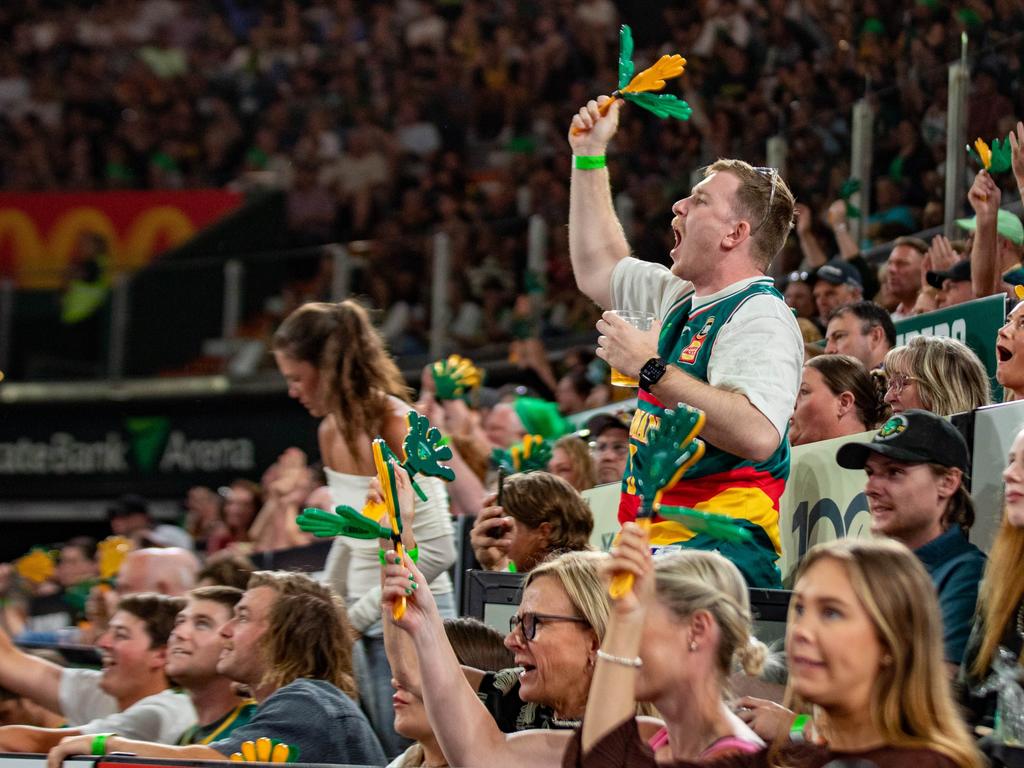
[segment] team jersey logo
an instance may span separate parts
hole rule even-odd
[[[678,360],[680,363],[691,364],[695,362],[698,353],[711,330],[714,324],[715,320],[714,316],[710,316],[707,320],[699,332],[695,335],[687,346],[680,355]]]

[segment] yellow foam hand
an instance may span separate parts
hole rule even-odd
[[[232,753],[230,760],[236,762],[270,762],[274,763],[293,762],[297,759],[298,750],[278,740],[265,737],[260,737],[254,741],[250,740],[241,743],[240,752]]]
[[[46,550],[36,548],[16,560],[15,564],[18,574],[23,578],[35,584],[39,584],[51,578],[56,570],[53,556]]]
[[[991,169],[992,161],[992,152],[989,146],[984,140],[979,137],[975,140],[974,145],[983,166],[987,170]]]
[[[624,93],[638,93],[664,89],[666,80],[678,77],[683,73],[687,60],[678,54],[664,54],[655,64],[636,75],[622,91]]]
[[[98,569],[101,580],[111,580],[116,576],[125,557],[132,550],[132,542],[124,536],[110,536],[98,543],[97,548]]]

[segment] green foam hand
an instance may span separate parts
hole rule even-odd
[[[444,438],[437,428],[431,426],[428,418],[414,411],[409,411],[407,418],[409,429],[403,443],[407,461],[403,465],[410,477],[416,474],[440,478],[449,482],[455,480],[455,474],[451,467],[440,463],[452,459],[453,455],[451,448],[443,443]]]
[[[645,92],[643,93],[632,93],[622,94],[623,98],[638,105],[662,119],[670,117],[681,120],[689,120],[692,115],[693,110],[687,102],[678,98],[671,94],[656,94]]]
[[[495,449],[492,453],[492,460],[508,474],[524,473],[546,469],[552,455],[552,445],[541,436],[528,434],[524,438],[522,443],[514,445],[508,450]]]
[[[703,455],[706,446],[697,437],[705,423],[705,413],[679,402],[676,409],[665,409],[657,424],[646,432],[646,442],[637,446],[633,464],[636,469],[633,474],[638,494],[642,499],[642,514],[650,517],[660,499],[660,493],[676,484],[688,468],[694,465]]]
[[[483,372],[472,363],[470,359],[452,354],[447,359],[435,361],[431,367],[431,371],[435,386],[436,396],[440,401],[460,399],[465,396],[469,390],[479,387],[483,380]]]
[[[675,507],[661,506],[658,510],[658,515],[664,518],[676,520],[680,522],[693,532],[698,534],[702,533],[712,538],[739,543],[753,543],[753,535],[749,530],[740,526],[735,519],[725,515],[707,513],[684,507]]]
[[[856,193],[860,191],[861,185],[859,179],[851,178],[846,180],[839,190],[839,197],[845,201],[846,205],[846,215],[848,219],[861,218],[861,210],[850,202],[850,198]]]
[[[1012,152],[1008,138],[995,138],[990,145],[980,138],[974,141],[973,148],[970,144],[965,147],[968,154],[977,165],[986,170],[991,174],[1003,173],[1010,170],[1012,161]]]
[[[307,508],[296,518],[300,529],[321,538],[340,536],[358,539],[369,540],[381,538],[386,539],[391,538],[391,530],[366,517],[350,507],[343,505],[338,505],[333,513],[317,508]]]
[[[618,89],[622,89],[626,87],[633,78],[635,71],[635,66],[632,60],[634,45],[631,29],[627,24],[620,27],[620,52],[618,62]]]

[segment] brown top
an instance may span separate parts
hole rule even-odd
[[[772,756],[770,747],[752,754],[732,754],[710,761],[703,760],[695,762],[685,761],[660,764],[662,768],[695,768],[712,765],[716,768],[769,768],[780,761],[791,768],[819,768],[834,760],[848,760],[852,768],[859,761],[866,761],[874,768],[958,768],[952,760],[932,750],[885,747],[855,753],[833,752],[824,746],[789,744]],[[608,734],[586,755],[581,755],[581,736],[578,730],[563,755],[563,768],[656,768],[657,764],[651,748],[640,736],[634,719],[630,718]]]

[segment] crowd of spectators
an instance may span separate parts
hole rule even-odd
[[[872,530],[884,543],[849,542],[816,548],[797,573],[787,641],[792,711],[751,696],[732,709],[730,682],[743,694],[764,666],[766,648],[753,640],[741,545],[651,558],[649,533],[626,519],[612,559],[589,551],[594,519],[580,492],[622,480],[622,497],[636,496],[630,408],[616,413],[603,359],[623,338],[605,316],[597,359],[588,348],[550,362],[538,337],[554,326],[590,329],[596,312],[578,294],[569,264],[567,115],[614,77],[619,12],[610,0],[567,3],[447,2],[224,4],[147,1],[0,10],[14,44],[1,55],[0,184],[9,189],[281,187],[296,243],[369,239],[367,293],[388,314],[377,331],[356,301],[304,305],[278,331],[273,352],[291,395],[320,420],[321,462],[290,447],[260,476],[186,492],[180,524],[155,522],[144,499],[123,495],[108,510],[113,541],[73,539],[0,568],[0,681],[22,707],[0,734],[0,751],[135,752],[144,757],[221,758],[258,727],[301,744],[306,762],[379,763],[416,741],[394,764],[558,764],[595,764],[622,749],[641,762],[756,753],[770,742],[816,740],[809,716],[816,706],[827,715],[832,749],[809,753],[815,766],[845,751],[894,766],[930,749],[961,768],[981,765],[941,673],[982,681],[993,666],[997,638],[1020,633],[1019,542],[1023,437],[1017,436],[1006,473],[1006,507],[991,569],[1006,569],[979,589],[986,556],[967,540],[976,512],[963,481],[970,469],[967,443],[943,417],[991,403],[993,387],[976,351],[953,339],[918,336],[898,346],[894,321],[990,295],[1018,299],[1024,225],[1001,205],[1012,188],[1024,189],[1024,113],[1013,33],[1024,21],[1015,3],[913,4],[895,20],[871,1],[852,10],[833,2],[700,3],[639,18],[637,60],[678,49],[691,59],[683,90],[696,112],[688,124],[624,116],[613,145],[612,178],[634,203],[625,224],[637,256],[661,263],[685,245],[661,219],[674,199],[688,198],[691,169],[724,154],[762,164],[767,138],[780,132],[788,139],[797,231],[771,266],[803,333],[803,366],[788,429],[766,421],[787,467],[791,447],[878,430],[870,441],[843,444],[837,465],[864,472]],[[334,541],[322,586],[302,576],[253,573],[251,557],[312,544],[295,519],[302,508],[379,502],[365,443],[377,432],[395,445],[413,407],[446,435],[456,480],[419,479],[431,498],[417,500],[402,470],[393,489],[406,516],[403,559],[371,542]],[[510,340],[521,374],[500,390],[469,384],[450,359],[426,367],[414,404],[390,355],[422,350],[424,268],[395,245],[441,228],[453,239],[453,273],[470,277],[451,289],[460,352],[484,341]],[[973,175],[963,241],[915,237],[941,210],[946,62],[954,57],[961,28],[977,39],[969,131],[989,139],[1007,135],[1014,148],[1011,175]],[[484,569],[527,574],[503,653],[493,634],[458,624],[448,571],[473,561]],[[853,241],[843,187],[849,176],[849,107],[866,89],[878,112],[878,153],[866,242]],[[994,338],[1000,401],[1024,395],[1023,302]],[[8,637],[56,645],[97,642],[105,671],[81,677],[15,649]],[[525,277],[525,215],[550,222],[545,320],[537,323],[533,276]],[[201,603],[227,605],[217,622],[202,683],[188,676]],[[157,696],[174,717],[145,732],[128,728],[129,711]],[[100,687],[95,711],[73,706],[65,678]],[[601,577],[634,576],[635,591],[611,604]],[[866,243],[896,238],[881,270],[863,257]],[[770,190],[763,225],[784,182],[750,167],[748,177]],[[713,450],[726,425],[694,420]],[[202,704],[209,681],[216,679],[224,714]],[[104,573],[103,551],[123,543],[116,574]],[[476,657],[458,634],[474,632],[489,654]],[[572,427],[566,419],[597,405],[613,407]],[[992,696],[971,715],[972,724],[992,721]],[[464,541],[456,542],[451,519],[471,518]],[[785,306],[760,274],[750,285]],[[841,606],[851,623],[816,621]],[[245,709],[238,735],[215,739]],[[462,671],[478,657],[495,660],[490,668]],[[714,513],[723,493],[699,502]],[[817,668],[833,674],[824,691]],[[644,720],[656,703],[663,719]]]
[[[525,291],[526,215],[539,214],[549,223],[544,332],[588,331],[595,317],[566,270],[567,157],[563,149],[564,120],[587,97],[614,87],[618,24],[634,25],[638,64],[670,51],[689,57],[681,87],[695,114],[686,124],[632,113],[618,137],[613,165],[616,187],[631,204],[626,224],[636,254],[663,263],[671,240],[662,211],[688,187],[691,170],[722,156],[739,156],[763,166],[768,137],[781,134],[789,144],[788,182],[802,205],[797,234],[826,237],[830,225],[841,226],[830,207],[850,175],[850,108],[864,94],[876,110],[871,213],[865,238],[878,243],[939,223],[942,208],[947,64],[958,57],[961,31],[969,35],[972,67],[968,136],[989,139],[1009,132],[1014,114],[1024,114],[1017,40],[1023,13],[1014,2],[908,3],[893,14],[876,2],[853,6],[827,0],[695,3],[684,7],[611,2],[507,3],[496,0],[404,0],[398,3],[315,0],[265,3],[135,0],[49,5],[15,1],[0,9],[0,25],[11,43],[0,57],[0,188],[7,190],[147,189],[213,187],[284,189],[294,244],[368,240],[365,292],[377,308],[388,311],[386,335],[397,352],[422,351],[427,324],[424,235],[444,230],[453,241],[452,273],[470,277],[452,288],[450,334],[463,347],[511,340],[523,332],[510,298]],[[795,239],[772,267],[781,276],[802,262]]]

